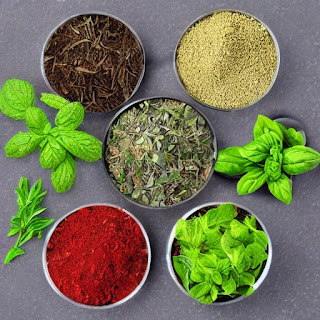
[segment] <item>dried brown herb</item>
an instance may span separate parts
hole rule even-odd
[[[202,188],[211,173],[214,159],[214,146],[212,132],[207,122],[196,110],[182,102],[169,99],[152,99],[136,105],[128,110],[124,111],[113,124],[110,130],[110,138],[106,152],[106,162],[110,176],[115,186],[124,194],[139,203],[152,206],[165,206],[172,205],[189,198]]]
[[[70,19],[58,28],[49,39],[44,52],[44,70],[50,84],[56,93],[71,101],[80,101],[87,112],[103,112],[111,110],[119,106],[129,99],[136,87],[142,75],[144,63],[143,50],[137,38],[126,25],[114,18],[102,15],[81,15]]]

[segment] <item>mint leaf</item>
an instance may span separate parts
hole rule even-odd
[[[102,145],[101,141],[90,135],[86,133],[81,131],[73,130],[68,131],[62,130],[56,140],[66,149],[73,155],[85,161],[92,162],[99,160],[102,156]]]
[[[291,202],[292,198],[292,185],[290,180],[286,174],[282,173],[281,177],[278,180],[274,181],[267,180],[268,188],[269,190],[272,194],[274,196],[281,201],[287,204],[288,206]]]
[[[237,191],[239,195],[244,195],[252,193],[259,189],[265,182],[267,178],[267,174],[265,173],[263,169],[257,168],[254,169],[243,176],[241,178],[238,182],[237,187]]]
[[[244,272],[239,275],[239,285],[240,287],[245,286],[253,286],[255,282],[255,276],[248,272]]]
[[[189,290],[189,277],[191,266],[191,264],[188,258],[189,257],[178,256],[174,256],[173,258],[173,262],[174,268],[180,278],[182,282],[183,286],[188,293]]]
[[[227,277],[223,277],[222,285],[221,287],[224,292],[222,292],[226,295],[231,295],[234,291],[235,293],[236,288],[236,284],[233,278],[232,277],[228,278]]]
[[[50,136],[47,137],[47,142],[41,150],[40,157],[40,163],[43,168],[48,169],[56,168],[59,164],[63,162],[66,157],[67,153],[66,149],[59,144],[56,139]]]
[[[69,104],[69,101],[57,95],[45,93],[43,93],[40,99],[40,100],[50,107],[60,110],[61,109],[68,104]]]
[[[249,233],[249,229],[248,227],[237,220],[233,220],[230,224],[230,233],[232,237],[233,238],[240,241],[246,245],[247,245],[253,242],[253,238],[251,234]]]
[[[58,193],[62,193],[70,189],[74,183],[76,175],[75,161],[73,157],[68,153],[67,154],[65,160],[57,167],[56,168],[52,170],[51,178],[52,184],[54,188]]]
[[[214,170],[231,176],[236,175],[241,175],[249,171],[255,164],[255,163],[241,156],[240,151],[241,147],[231,147],[219,151],[217,159]]]
[[[13,119],[18,120],[25,119],[26,110],[34,105],[35,96],[33,86],[29,83],[25,81],[17,79],[8,79],[5,83],[0,94],[0,110],[7,116]]]
[[[200,221],[199,219],[192,218],[194,219],[186,220],[180,219],[177,224],[176,227],[176,239],[181,243],[186,243],[191,245],[196,248],[200,246],[200,245],[203,241],[203,232]]]
[[[191,288],[190,292],[189,290],[190,295],[196,299],[198,299],[206,294],[210,291],[211,287],[211,285],[210,284],[206,282],[202,282],[202,283],[197,284]]]
[[[51,128],[51,125],[48,120],[44,112],[40,109],[36,107],[31,107],[26,110],[25,118],[26,120],[26,124],[31,131],[38,135],[43,135],[48,134]]]
[[[26,252],[22,249],[18,247],[14,247],[10,249],[4,261],[4,264],[6,264],[10,262],[11,260],[20,255],[26,254],[24,253]]]
[[[247,246],[245,250],[246,255],[248,255],[252,260],[252,269],[254,269],[259,265],[265,260],[266,260],[268,256],[263,247],[262,247],[257,243],[252,243]]]
[[[55,122],[58,127],[62,127],[69,130],[73,130],[77,128],[83,121],[84,117],[84,109],[82,105],[78,102],[73,102],[63,107],[58,113],[56,117]]]
[[[253,130],[254,140],[258,138],[262,135],[268,133],[273,132],[278,135],[281,141],[283,140],[283,135],[282,131],[278,125],[278,123],[272,120],[267,117],[259,114],[255,125]]]
[[[23,157],[33,152],[39,145],[44,138],[40,136],[39,136],[32,132],[19,132],[19,133],[13,136],[8,142],[5,147],[6,156],[8,157],[19,158]]]
[[[294,175],[300,174],[306,172],[315,168],[319,165],[320,161],[320,154],[315,150],[311,148],[303,146],[293,146],[295,147],[288,148],[283,151],[283,159],[282,168],[287,174]]]

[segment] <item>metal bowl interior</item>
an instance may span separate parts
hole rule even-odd
[[[107,16],[119,21],[125,25],[132,33],[135,37],[140,45],[143,55],[143,65],[141,73],[138,81],[135,88],[131,94],[126,101],[110,110],[103,112],[99,113],[106,113],[111,112],[120,108],[128,102],[134,95],[137,91],[140,86],[145,73],[146,58],[145,54],[145,50],[141,40],[138,35],[132,27],[127,23],[121,19],[111,14],[103,12],[95,12],[97,11],[92,12],[75,14],[67,18],[54,28],[48,36],[46,40],[42,49],[41,56],[40,67],[41,65],[41,72],[45,82],[49,90],[54,94],[59,95],[52,87],[49,81],[45,72],[44,63],[44,57],[46,48],[48,43],[52,36],[56,31],[58,29],[64,24],[71,19],[79,16],[86,15],[98,15]],[[97,113],[99,112],[94,112]]]
[[[203,190],[210,180],[214,172],[214,168],[215,162],[217,158],[218,152],[218,148],[217,139],[213,128],[211,124],[208,120],[206,116],[199,111],[195,106],[190,106],[199,113],[205,120],[209,127],[211,131],[212,137],[212,146],[214,153],[213,165],[207,179],[204,184],[197,192],[187,199],[184,200],[172,205],[168,206],[158,206],[158,207],[146,205],[137,202],[129,196],[124,195],[114,184],[111,179],[108,168],[108,164],[105,158],[106,153],[108,144],[111,139],[111,128],[121,114],[147,100],[160,99],[168,99],[175,100],[181,102],[183,102],[179,100],[174,98],[168,97],[153,97],[149,98],[146,98],[135,101],[125,106],[118,111],[114,116],[107,127],[105,135],[105,139],[103,141],[103,155],[102,160],[106,175],[107,175],[110,180],[113,187],[132,203],[141,207],[142,208],[163,209],[167,208],[171,208],[184,203],[192,199],[202,190]]]
[[[143,226],[139,220],[131,213],[124,209],[112,204],[104,203],[96,203],[94,204],[90,204],[79,207],[66,214],[56,221],[48,233],[45,239],[42,254],[42,260],[44,273],[47,280],[49,284],[56,293],[65,300],[77,306],[88,309],[92,309],[96,310],[107,309],[113,308],[124,303],[135,296],[139,291],[141,289],[147,278],[150,270],[151,258],[151,248],[149,238]],[[127,296],[121,300],[116,303],[98,306],[82,304],[75,301],[69,298],[62,293],[56,286],[50,276],[47,265],[47,258],[46,256],[48,243],[54,231],[59,224],[67,217],[80,209],[94,206],[103,206],[116,208],[123,211],[135,220],[135,221],[139,226],[143,234],[146,241],[148,254],[148,258],[146,270],[144,275],[141,281],[135,289]]]
[[[221,10],[216,10],[205,14],[196,19],[191,23],[189,25],[182,34],[175,48],[174,53],[174,57],[173,62],[175,75],[182,88],[187,92],[190,97],[199,103],[211,109],[228,112],[231,111],[241,110],[254,105],[258,102],[265,96],[269,93],[275,82],[279,71],[280,63],[280,50],[277,39],[270,28],[263,22],[261,20],[250,14],[239,10],[231,9],[219,9]],[[191,94],[188,91],[185,87],[181,79],[178,71],[176,62],[177,52],[182,38],[189,29],[195,24],[204,18],[219,12],[230,12],[239,13],[247,16],[254,19],[264,26],[273,40],[276,49],[277,57],[277,64],[273,79],[268,88],[266,92],[261,96],[257,100],[250,104],[239,108],[231,109],[227,109],[221,108],[207,104]]]
[[[266,277],[270,269],[272,258],[272,245],[270,237],[265,227],[259,218],[253,213],[248,209],[240,205],[234,203],[228,202],[243,210],[249,214],[255,217],[258,224],[265,233],[268,239],[268,247],[267,249],[268,253],[268,257],[265,263],[264,268],[259,277],[253,286],[254,292],[257,290]],[[166,255],[168,269],[171,276],[174,281],[180,290],[186,295],[192,299],[200,303],[200,302],[189,295],[178,280],[173,267],[172,260],[172,250],[173,244],[175,237],[176,223],[173,228],[169,237]],[[213,206],[217,206],[227,203],[225,202],[210,202],[197,206],[186,213],[180,218],[186,220],[190,216],[198,211],[203,208]],[[213,302],[212,305],[217,306],[221,306],[240,301],[248,297],[243,295],[226,301],[220,302]]]

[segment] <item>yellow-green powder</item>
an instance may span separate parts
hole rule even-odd
[[[181,39],[177,50],[176,63],[180,78],[186,89],[193,97],[210,106],[225,109],[237,109],[252,104],[267,92],[273,80],[277,65],[277,51],[273,40],[266,28],[258,21],[244,14],[232,12],[218,12],[202,19],[188,29]]]

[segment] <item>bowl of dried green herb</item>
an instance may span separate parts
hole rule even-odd
[[[179,40],[174,53],[174,68],[178,81],[191,97],[200,103],[211,108],[226,111],[242,109],[254,104],[264,97],[271,89],[276,79],[280,64],[280,50],[276,39],[269,27],[260,20],[250,14],[236,10],[225,9],[211,12],[200,17],[189,25]]]
[[[43,77],[50,90],[70,101],[80,101],[87,112],[107,112],[119,107],[131,98],[137,90],[142,80],[145,69],[145,53],[141,41],[133,29],[126,23],[113,15],[101,13],[90,13],[73,16],[65,20],[52,31],[45,43],[41,57],[41,65]]]
[[[103,160],[107,175],[117,189],[130,200],[143,206],[162,207],[176,205],[193,197],[206,185],[212,175],[217,154],[217,140],[211,125],[202,114],[193,107],[179,100],[168,98],[153,98],[137,101],[121,109],[115,116],[108,127],[103,147]]]
[[[255,292],[267,276],[270,268],[272,257],[272,247],[270,238],[264,226],[257,216],[245,207],[230,203],[213,202],[204,204],[196,207],[187,212],[175,225],[169,238],[167,252],[167,262],[169,271],[174,281],[183,293],[204,304],[223,305],[239,301]]]
[[[46,278],[53,290],[61,297],[75,305],[89,309],[105,309],[112,308],[124,303],[133,297],[142,287],[149,273],[151,260],[151,250],[148,236],[143,226],[135,216],[126,210],[112,204],[98,203],[83,206],[73,210],[59,219],[48,233],[44,244],[42,256],[43,267]]]

